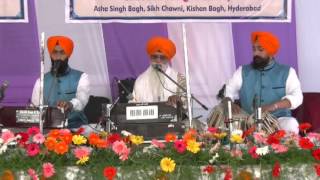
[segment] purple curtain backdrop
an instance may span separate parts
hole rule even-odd
[[[0,64],[0,84],[5,80],[9,80],[9,86],[6,92],[6,95],[1,105],[12,106],[22,106],[26,105],[31,97],[33,86],[35,81],[39,75],[40,69],[40,58],[38,38],[37,26],[34,1],[28,1],[29,23],[4,23],[0,24]]]
[[[159,23],[153,24],[132,24],[112,23],[110,24],[103,24],[103,30],[106,53],[108,66],[108,70],[110,81],[113,99],[117,96],[117,86],[114,80],[115,77],[119,79],[125,79],[131,77],[135,78],[146,69],[149,64],[149,60],[146,51],[146,44],[149,38],[156,36],[162,36],[167,37],[168,35],[167,28],[166,24]]]
[[[281,46],[277,55],[276,54],[276,58],[281,64],[286,64],[294,68],[298,72],[297,59],[297,55],[296,32],[296,26],[295,17],[294,4],[293,2],[292,11],[292,23],[233,23],[232,27],[233,35],[236,64],[237,67],[241,65],[250,63],[252,60],[252,51],[251,36],[251,32],[256,31],[268,31],[273,33],[280,39]]]

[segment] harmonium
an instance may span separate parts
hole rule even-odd
[[[28,107],[4,107],[0,108],[0,124],[2,127],[17,128],[26,128],[34,126],[39,126],[40,115],[40,111],[36,108]],[[45,108],[45,112],[43,116],[44,118],[44,128],[62,128],[65,121],[65,116],[59,109],[50,107],[49,108]]]
[[[166,104],[166,102],[158,102],[156,103],[119,103],[115,105],[112,109],[110,113],[110,117],[115,125],[116,129],[115,131],[119,133],[124,130],[133,134],[138,135],[144,136],[145,140],[157,139],[159,140],[164,139],[165,134],[170,132],[179,135],[183,135],[185,128],[181,118],[182,116],[182,108],[176,108]]]

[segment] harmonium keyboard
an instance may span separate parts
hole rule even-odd
[[[155,103],[119,103],[115,105],[110,114],[110,118],[115,124],[117,133],[125,130],[133,134],[142,135],[147,140],[154,138],[159,139],[163,139],[166,133],[170,132],[174,132],[181,135],[184,131],[184,126],[181,119],[182,108],[175,108],[171,106],[166,104],[166,102],[159,102]]]
[[[0,123],[3,127],[20,128],[25,128],[35,126],[39,126],[40,112],[38,109],[29,107],[2,107],[0,110]],[[44,115],[45,120],[44,123],[44,128],[58,128],[62,127],[63,123],[65,120],[64,114],[60,113],[62,112],[56,108],[52,108],[51,107],[47,108]]]

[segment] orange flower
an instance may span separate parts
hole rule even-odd
[[[2,180],[14,180],[15,179],[14,175],[11,170],[5,170],[0,178]]]
[[[108,146],[107,140],[99,139],[98,138],[96,146],[99,148],[107,148]]]
[[[167,133],[165,136],[166,143],[167,142],[172,142],[176,141],[177,137],[176,134],[172,133]]]
[[[57,143],[56,139],[52,137],[47,137],[46,141],[44,143],[46,147],[49,151],[53,151],[54,150]]]
[[[57,137],[59,136],[60,132],[58,129],[54,129],[50,131],[48,135],[48,137],[58,138]]]
[[[192,140],[192,141],[196,141],[196,138],[197,134],[196,130],[192,129],[190,129],[184,134],[183,139],[185,142]]]
[[[89,142],[89,144],[95,146],[97,145],[99,140],[100,140],[100,138],[97,134],[93,133],[90,133],[89,138],[88,136]]]
[[[63,135],[59,136],[62,141],[66,142],[66,144],[71,144],[72,140],[72,134],[70,133],[66,134],[65,134],[62,136]]]
[[[58,154],[62,154],[61,155],[66,153],[67,151],[68,153],[68,144],[67,146],[66,142],[62,141],[58,143],[55,145],[54,151]]]

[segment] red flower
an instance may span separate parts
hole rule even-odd
[[[255,130],[255,126],[252,126],[252,127],[245,131],[244,132],[242,136],[243,139],[252,134]]]
[[[121,141],[121,137],[120,134],[116,133],[112,134],[110,134],[107,139],[107,140],[109,144],[112,144],[116,141]]]
[[[320,164],[315,164],[314,166],[317,176],[320,176]]]
[[[27,155],[33,157],[31,156],[35,156],[39,154],[40,150],[40,148],[38,144],[32,143],[30,145],[29,143],[26,147],[27,153]]]
[[[228,167],[225,171],[225,175],[224,180],[232,180],[233,174],[232,175],[232,170],[229,168]]]
[[[20,132],[15,135],[17,136],[18,135],[22,137],[18,140],[19,146],[20,144],[23,148],[24,147],[29,138],[29,135],[28,134],[23,132]]]
[[[27,133],[30,135],[34,135],[40,133],[40,129],[38,127],[32,126],[34,127],[31,127],[27,129]]]
[[[315,149],[317,150],[312,151],[312,155],[316,160],[320,160],[320,149]]]
[[[307,149],[305,150],[311,149],[315,146],[314,145],[308,138],[302,138],[299,140],[299,144],[302,149]]]
[[[272,176],[275,177],[279,177],[281,172],[281,167],[279,162],[276,162],[274,165],[272,172]]]
[[[208,173],[206,174],[210,174],[213,173],[215,169],[214,168],[213,166],[209,165],[207,165],[203,170],[203,172]]]
[[[300,131],[305,131],[311,128],[313,126],[309,123],[301,123],[299,126]]]
[[[74,133],[79,135],[83,133],[84,133],[85,129],[82,127],[81,127]]]
[[[275,144],[280,144],[280,139],[273,134],[272,134],[270,135],[269,135],[267,139],[267,143],[270,145]]]
[[[105,167],[103,173],[106,178],[106,179],[111,180],[116,176],[117,170],[115,167],[109,166],[107,167]]]
[[[248,152],[251,156],[251,157],[255,159],[259,158],[259,156],[256,152],[257,147],[255,146],[251,147],[248,151]]]
[[[286,132],[284,130],[280,130],[276,132],[275,131],[274,135],[278,140],[279,138],[279,140],[285,136]]]

